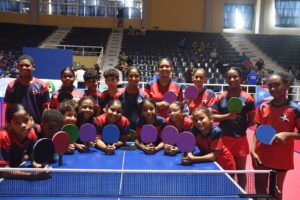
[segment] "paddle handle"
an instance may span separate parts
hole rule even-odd
[[[62,157],[63,153],[59,153],[58,155],[59,157],[58,161],[58,165],[61,166],[63,165],[63,161]]]

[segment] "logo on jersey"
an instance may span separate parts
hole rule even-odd
[[[279,118],[283,121],[285,122],[289,122],[289,120],[285,114],[280,114]]]

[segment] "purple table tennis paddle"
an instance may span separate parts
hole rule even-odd
[[[187,87],[184,94],[185,94],[185,98],[187,99],[191,99],[192,100],[196,99],[199,93],[199,91],[197,87],[195,86],[190,86],[188,87]]]
[[[96,137],[96,128],[93,124],[88,123],[81,125],[81,126],[79,130],[79,137],[80,141],[84,143],[86,145],[87,149],[87,151],[89,150],[90,142],[91,142],[95,141]]]
[[[145,144],[150,144],[156,142],[157,138],[158,135],[157,130],[154,125],[148,124],[147,124],[143,126],[141,130],[141,136],[140,134],[142,142],[147,143]]]
[[[171,125],[169,125],[165,127],[162,131],[162,139],[164,143],[172,145],[175,145],[177,142],[179,135],[177,128]]]
[[[176,101],[177,99],[177,94],[176,96],[175,92],[171,91],[169,91],[165,93],[163,99],[165,101],[170,104]]]
[[[194,135],[191,132],[185,131],[181,133],[180,132],[178,139],[177,146],[179,150],[180,151],[184,153],[184,156],[186,156],[188,152],[193,152],[194,149],[196,144],[196,140]]]

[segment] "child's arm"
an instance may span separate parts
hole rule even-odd
[[[299,133],[291,132],[279,132],[281,133],[277,133],[273,139],[272,143],[285,143],[288,138],[299,139],[300,139],[300,135]]]
[[[201,156],[196,156],[191,153],[188,153],[187,156],[183,156],[182,159],[182,163],[185,164],[189,164],[201,162],[206,162],[215,161],[217,157],[217,153],[216,152],[212,152],[205,155]]]
[[[254,168],[259,167],[257,166],[261,164],[261,162],[257,154],[256,153],[256,145],[257,141],[256,134],[253,134],[253,138],[251,148],[252,165]]]

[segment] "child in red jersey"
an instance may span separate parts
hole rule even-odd
[[[77,123],[77,127],[80,128],[83,124],[88,123],[92,124],[96,126],[95,110],[95,101],[93,97],[89,96],[86,96],[79,100],[78,104]],[[80,141],[80,139],[79,138],[77,142],[75,142],[75,147],[78,151],[82,152],[86,152],[88,150],[89,146],[91,146],[95,143],[93,142],[88,146]]]
[[[100,93],[100,107],[104,110],[109,101],[113,100],[118,92],[119,74],[117,69],[108,69],[104,71],[104,75],[106,86],[107,84],[108,89]],[[103,113],[103,110],[100,112]]]
[[[84,93],[76,88],[73,84],[75,80],[75,74],[72,68],[68,67],[61,70],[61,80],[62,84],[61,88],[53,93],[51,98],[50,105],[51,108],[58,109],[59,107],[59,103],[66,99],[59,99],[59,94],[62,93],[67,93],[72,95],[71,98],[67,97],[68,100],[73,99],[76,101],[79,101],[84,95]]]
[[[223,131],[224,133],[222,137],[223,143],[229,150],[233,156],[235,161],[236,169],[239,170],[245,170],[246,166],[247,155],[249,154],[249,146],[246,134],[247,128],[253,124],[255,113],[255,108],[254,101],[251,95],[242,90],[241,86],[242,78],[242,70],[236,67],[231,67],[226,74],[226,80],[228,84],[228,91],[224,92],[217,97],[212,109],[213,112],[215,112],[214,117],[214,121],[220,122],[219,126]],[[240,113],[233,112],[228,112],[227,106],[228,100],[232,97],[237,97],[242,101],[243,107]],[[242,188],[246,188],[247,178],[245,174],[237,174],[239,184]]]
[[[130,129],[135,130],[137,123],[141,113],[139,107],[139,105],[144,99],[149,98],[148,94],[138,87],[139,81],[140,81],[141,73],[139,69],[135,67],[129,67],[126,73],[127,80],[128,82],[128,86],[120,91],[116,94],[115,98],[120,100],[122,104],[122,107],[123,115],[130,120]]]
[[[169,109],[169,116],[166,120],[168,125],[171,125],[177,128],[178,132],[180,133],[184,131],[190,131],[193,125],[193,121],[186,116],[184,114],[184,104],[180,102],[176,101],[176,102],[170,104]],[[167,144],[164,144],[164,146],[165,154],[170,155],[176,155],[178,152],[178,148],[175,146]]]
[[[216,98],[216,96],[214,92],[210,89],[205,88],[204,85],[206,83],[207,79],[207,74],[204,68],[196,68],[192,73],[192,81],[193,81],[195,86],[198,88],[199,92],[199,94],[196,99],[195,99],[191,101],[186,100],[188,104],[190,114],[193,114],[194,110],[199,107],[206,107],[211,108],[213,105]]]
[[[34,68],[35,70],[35,65],[34,61],[32,57],[27,55],[22,55],[24,56],[19,57],[17,61],[17,68],[19,71],[19,76],[16,80],[12,80],[8,85],[6,91],[4,99],[4,103],[8,105],[13,104],[17,104],[15,103],[21,104],[28,109],[29,114],[33,117],[35,123],[40,124],[42,117],[42,112],[49,107],[50,98],[49,94],[48,85],[32,75]]]
[[[156,102],[158,113],[161,116],[167,118],[168,114],[169,103],[163,100],[165,92],[172,91],[177,95],[177,101],[181,101],[183,100],[183,96],[182,87],[176,82],[171,80],[171,75],[173,68],[172,63],[169,59],[165,58],[162,58],[158,63],[158,68],[159,78],[150,82],[145,85],[145,92],[147,92],[150,98],[154,99]]]
[[[194,111],[192,118],[194,123],[194,126],[191,131],[196,137],[196,143],[200,151],[200,155],[193,155],[193,153],[189,153],[185,156],[182,157],[182,163],[187,164],[195,163],[199,162],[216,161],[223,169],[228,170],[235,170],[235,163],[232,155],[229,151],[223,144],[222,139],[222,135],[223,131],[217,126],[213,124],[213,117],[211,113],[208,108],[200,107]]]
[[[139,119],[137,123],[136,131],[136,135],[137,137],[135,141],[136,146],[148,154],[153,154],[158,151],[164,147],[164,143],[161,140],[161,134],[160,136],[161,131],[166,125],[166,120],[157,114],[155,101],[151,99],[144,99],[140,104],[141,117]],[[140,138],[141,131],[142,127],[147,124],[150,124],[156,127],[157,133],[158,133],[157,140],[153,145],[148,145],[143,143]]]
[[[96,147],[103,151],[107,154],[111,154],[114,153],[115,149],[119,147],[124,145],[130,134],[129,129],[129,125],[130,125],[129,121],[126,117],[122,115],[122,105],[120,101],[118,100],[112,100],[106,105],[105,112],[105,113],[101,115],[96,118],[96,126],[97,124],[99,131],[100,129],[100,136],[99,140],[96,141]],[[112,124],[116,125],[119,129],[121,134],[120,133],[120,138],[117,142],[112,145],[106,145],[102,140],[101,136],[103,128],[108,124]]]
[[[272,126],[276,131],[277,133],[271,145],[265,145],[258,141],[255,135],[254,136],[251,150],[252,162],[254,169],[273,169],[277,171],[276,175],[277,177],[278,195],[278,199],[282,199],[282,190],[287,171],[294,168],[293,159],[294,151],[294,139],[300,139],[300,134],[294,132],[295,128],[299,130],[300,126],[300,108],[296,103],[289,100],[286,95],[289,88],[293,81],[291,75],[281,72],[283,73],[277,73],[271,74],[268,80],[268,86],[271,96],[273,96],[273,100],[265,103],[258,109],[255,118],[255,122],[260,125],[265,124]],[[268,175],[257,174],[255,180],[257,193],[267,193],[268,179]]]
[[[27,160],[31,160],[31,155],[35,141],[37,140],[37,135],[32,127],[33,123],[33,120],[28,113],[24,107],[20,104],[12,104],[7,107],[5,117],[6,115],[6,125],[4,129],[0,130],[0,167],[19,167],[23,162]],[[0,177],[10,178],[27,179],[48,178],[50,173],[42,172],[35,172],[35,173],[16,171],[18,172],[3,172]],[[35,167],[40,167],[40,165],[32,161],[32,165]]]

